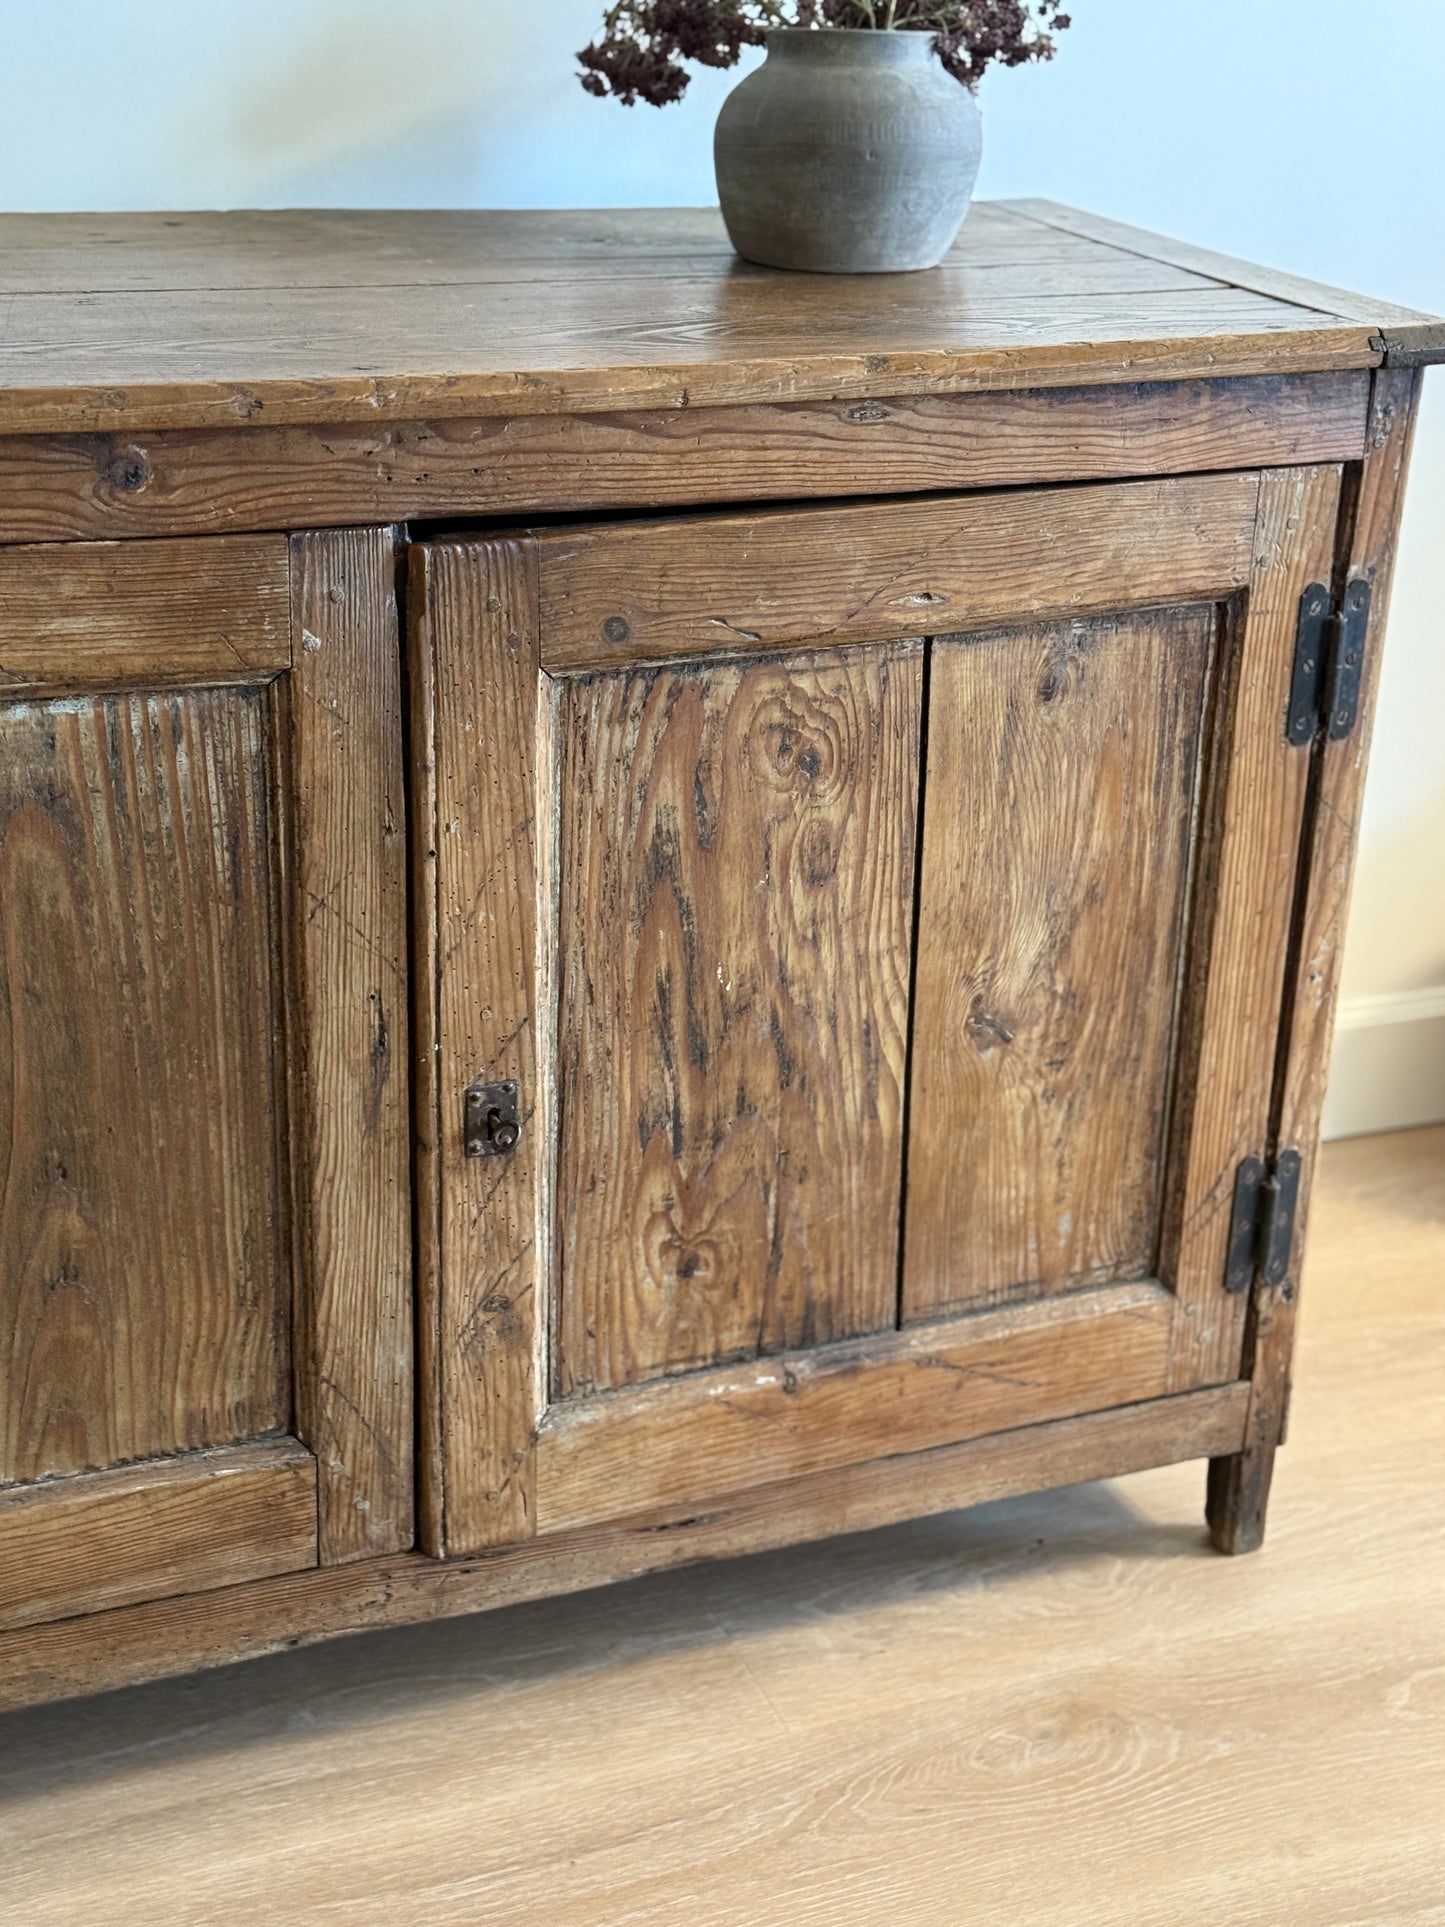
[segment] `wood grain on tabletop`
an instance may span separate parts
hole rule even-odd
[[[76,291],[313,286],[392,281],[416,286],[502,277],[520,279],[659,271],[675,273],[701,263],[709,274],[737,263],[716,208],[572,210],[418,209],[251,210],[0,216],[0,293]],[[982,201],[975,204],[950,258],[971,266],[1064,260],[1119,259],[1118,251]]]
[[[45,356],[0,348],[0,433],[38,433],[234,424],[256,416],[284,422],[445,417],[903,393],[929,389],[1041,386],[1092,380],[1189,377],[1373,365],[1365,324],[1342,324],[1264,297],[1219,288],[1110,295],[970,297],[941,312],[936,300],[857,298],[829,309],[838,340],[828,348],[815,310],[729,282],[720,287],[641,278],[611,285],[600,315],[597,289],[572,283],[428,290],[425,304],[409,289],[295,291],[279,315],[274,294],[250,291],[185,295],[15,296],[8,298],[11,331],[66,344]]]
[[[964,1892],[970,1923],[1037,1927],[1265,1920],[1278,1927],[1439,1927],[1445,1900],[1438,1803],[1445,1758],[1445,1409],[1438,1392],[1445,1361],[1445,1128],[1327,1146],[1313,1211],[1302,1368],[1264,1552],[1225,1561],[1205,1550],[1198,1463],[939,1518],[486,1617],[371,1635],[235,1669],[9,1717],[0,1728],[0,1902],[28,1927],[245,1920],[302,1927],[338,1919],[583,1927],[692,1919],[748,1927],[875,1927],[878,1920],[953,1921]]]
[[[716,215],[684,211],[515,216],[328,213],[175,217],[9,216],[0,225],[7,258],[7,337],[0,349],[0,432],[45,434],[234,424],[396,419],[899,394],[925,387],[980,389],[1378,365],[1386,349],[1373,321],[1293,283],[1288,300],[1256,289],[1246,264],[1227,263],[1209,275],[1150,254],[1151,236],[1108,242],[1015,209],[981,204],[945,266],[918,276],[833,278],[772,274],[738,264],[723,245]]]
[[[1040,198],[1021,197],[992,203],[995,219],[1014,214],[1043,223],[1058,234],[1101,243],[1141,255],[1157,263],[1169,263],[1232,286],[1248,288],[1344,316],[1400,327],[1435,320],[1421,311],[1306,279],[1269,265],[1246,262],[1178,239],[1156,235],[1110,218]]]

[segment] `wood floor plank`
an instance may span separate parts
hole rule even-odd
[[[1445,1363],[1445,1127],[1328,1147],[1315,1199],[1293,1435],[1278,1469],[1269,1541],[1257,1558],[1221,1560],[1204,1547],[1201,1467],[1181,1466],[507,1612],[367,1636],[216,1673],[0,1720],[0,1913],[29,1927],[245,1921],[299,1927],[405,1919],[422,1927],[664,1927],[681,1917],[713,1927],[875,1927],[879,1921],[995,1927],[1189,1927],[1208,1922],[1295,1927],[1438,1927],[1445,1914],[1439,1795],[1445,1768],[1445,1407],[1438,1390]]]

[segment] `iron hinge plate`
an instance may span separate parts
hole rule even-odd
[[[1357,719],[1372,595],[1371,583],[1364,577],[1353,577],[1347,585],[1338,611],[1334,608],[1329,590],[1322,582],[1309,584],[1300,599],[1286,728],[1287,741],[1299,747],[1310,743],[1323,730],[1335,741],[1348,737]]]
[[[1280,1151],[1272,1167],[1255,1155],[1242,1161],[1236,1174],[1232,1215],[1224,1281],[1226,1290],[1235,1295],[1245,1292],[1257,1272],[1268,1286],[1279,1287],[1288,1276],[1292,1254],[1302,1163],[1301,1153],[1293,1147]]]
[[[1328,736],[1339,741],[1349,735],[1357,719],[1372,595],[1371,585],[1367,578],[1357,577],[1348,582],[1344,595],[1340,614],[1333,627],[1331,656],[1323,710]]]

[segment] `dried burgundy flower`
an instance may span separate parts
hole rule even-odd
[[[629,106],[641,98],[659,107],[679,98],[689,83],[684,61],[725,69],[736,63],[744,46],[762,44],[768,28],[792,26],[929,31],[945,68],[962,83],[974,89],[990,64],[1013,66],[1054,57],[1054,34],[1072,24],[1057,0],[817,0],[615,0],[605,14],[601,36],[578,54],[583,88],[600,98],[611,94]]]

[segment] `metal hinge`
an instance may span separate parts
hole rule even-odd
[[[1277,1154],[1272,1170],[1261,1157],[1247,1157],[1238,1168],[1234,1192],[1233,1211],[1224,1283],[1227,1290],[1237,1295],[1247,1290],[1256,1272],[1272,1287],[1283,1283],[1288,1274],[1294,1235],[1296,1209],[1302,1164],[1301,1152],[1290,1147]]]
[[[1339,610],[1334,608],[1328,587],[1314,582],[1304,590],[1300,604],[1286,732],[1290,744],[1308,745],[1322,729],[1336,741],[1349,735],[1357,718],[1372,592],[1368,578],[1354,577],[1347,583]]]

